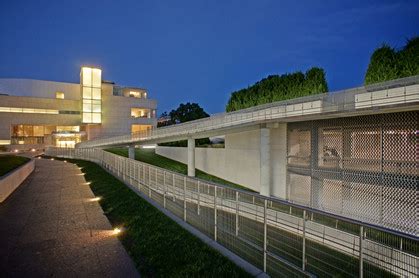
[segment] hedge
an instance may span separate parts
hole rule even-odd
[[[370,62],[365,77],[365,83],[366,85],[374,83],[386,81],[415,75],[419,75],[419,37],[415,37],[407,41],[406,45],[402,49],[398,51],[385,44],[379,48],[375,50],[371,57]]]
[[[230,98],[226,106],[226,111],[229,112],[267,103],[300,97],[313,94],[324,93],[328,91],[328,87],[323,68],[313,67],[306,72],[305,74],[299,71],[290,74],[276,75],[272,75],[257,82],[253,85],[247,88],[232,93]]]

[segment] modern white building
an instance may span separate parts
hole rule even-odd
[[[77,143],[92,139],[149,130],[155,127],[157,122],[156,115],[157,101],[148,98],[148,93],[145,89],[134,87],[123,87],[102,79],[102,70],[94,67],[82,67],[80,74],[80,83],[71,83],[24,79],[6,79],[0,78],[0,144],[5,145],[10,149],[27,149],[32,148],[41,149],[47,146],[74,147]]]

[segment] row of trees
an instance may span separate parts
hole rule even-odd
[[[323,93],[328,91],[328,86],[325,76],[325,72],[322,68],[314,67],[304,73],[298,72],[280,75],[272,75],[257,82],[248,88],[233,92],[226,106],[226,111],[229,112],[267,103],[300,97],[314,94]]]
[[[419,37],[414,37],[406,42],[405,46],[401,50],[397,51],[386,44],[375,50],[371,57],[370,62],[365,77],[365,85],[405,77],[416,75],[419,75]]]

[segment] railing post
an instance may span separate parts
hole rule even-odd
[[[264,234],[263,251],[263,270],[266,274],[267,268],[267,201],[265,198],[264,203]]]
[[[218,187],[214,186],[214,240],[217,241],[217,188]]]
[[[166,172],[163,172],[163,207],[166,208]]]
[[[236,213],[235,217],[236,223],[235,228],[235,232],[236,236],[238,236],[239,226],[239,222],[238,224],[239,218],[239,193],[240,192],[236,191]]]
[[[159,188],[158,181],[158,170],[156,167],[155,172],[155,186],[154,184],[155,187],[156,192]]]
[[[303,232],[302,253],[302,270],[305,271],[306,261],[306,210],[303,210]]]
[[[151,199],[151,168],[152,167],[148,166],[148,194]]]
[[[173,172],[172,177],[173,181],[172,182],[172,188],[173,202],[175,202],[175,175]]]
[[[363,276],[363,241],[364,235],[363,226],[360,226],[359,244],[359,277],[362,278]]]
[[[197,183],[198,187],[198,193],[197,208],[197,214],[200,215],[200,183],[199,179]]]
[[[186,177],[185,175],[184,180],[183,192],[184,204],[184,220],[186,223]]]

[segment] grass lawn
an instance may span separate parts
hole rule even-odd
[[[146,201],[113,176],[94,163],[88,161],[67,159],[69,163],[74,163],[81,167],[87,181],[91,182],[90,187],[96,196],[101,196],[100,204],[113,226],[124,226],[124,231],[119,238],[135,263],[141,275],[147,277],[251,277],[248,273],[237,266],[228,259],[185,230]]]
[[[0,155],[0,177],[15,169],[29,161],[30,159],[26,157],[17,156],[13,155]]]
[[[186,175],[187,175],[187,165],[160,155],[156,154],[154,149],[144,149],[136,148],[136,160],[140,161],[156,166],[163,168]],[[240,185],[233,183],[212,175],[206,173],[197,169],[196,170],[196,177],[205,180],[244,190],[254,192],[256,192],[250,189]],[[119,155],[126,157],[128,157],[128,148],[109,148],[111,149],[106,149],[106,151]]]

